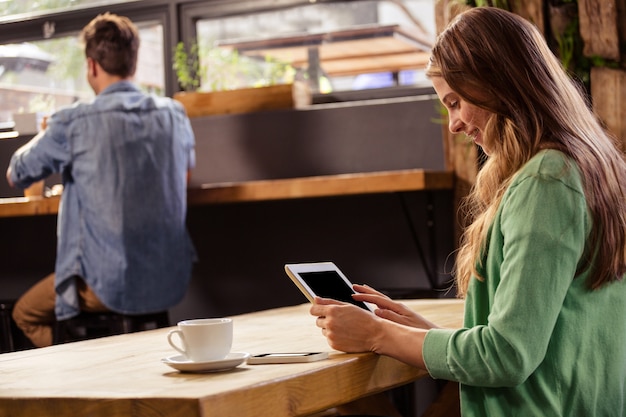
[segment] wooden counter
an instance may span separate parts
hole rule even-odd
[[[49,198],[39,197],[27,197],[5,198],[0,199],[0,217],[16,217],[23,216],[44,215],[57,214],[60,200],[60,196],[47,197]]]
[[[259,201],[304,198],[325,197],[351,195],[426,190],[452,189],[453,185],[453,176],[452,172],[429,171],[420,169],[407,170],[323,176],[301,178],[253,181],[238,183],[208,184],[199,189],[190,189],[188,195],[189,205],[219,203]]]
[[[166,342],[167,328],[0,355],[0,415],[14,417],[31,416],[151,417],[160,416],[179,417],[256,417],[260,416],[287,417],[308,415],[407,383],[425,376],[425,372],[388,357],[371,353],[348,354],[332,351],[328,360],[311,363],[272,365],[242,365],[230,371],[202,374],[180,373],[160,362],[162,358],[177,354]],[[234,316],[234,334],[233,351],[255,354],[273,352],[331,351],[309,311],[309,303],[300,305]],[[463,304],[462,300],[407,300],[408,305],[432,321],[444,327],[458,327],[462,324]]]
[[[206,184],[199,188],[188,189],[188,205],[195,205],[260,201],[303,198],[325,197],[363,194],[452,189],[454,180],[452,171],[432,171],[419,169],[405,170],[365,173],[332,175],[326,176],[256,181],[233,183]],[[60,197],[54,196],[47,198],[10,198],[0,199],[0,217],[9,217],[57,214]]]

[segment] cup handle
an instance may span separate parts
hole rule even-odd
[[[168,343],[176,350],[182,354],[186,356],[188,356],[186,351],[177,346],[172,339],[172,337],[176,334],[177,334],[184,348],[185,346],[186,348],[184,337],[182,331],[178,330],[170,330],[167,336]]]

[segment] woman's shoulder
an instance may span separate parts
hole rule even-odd
[[[539,152],[526,163],[519,171],[515,181],[516,182],[530,177],[545,180],[556,180],[579,188],[581,181],[581,175],[576,163],[573,159],[559,150],[547,149]]]
[[[520,173],[545,178],[561,179],[569,177],[572,178],[580,178],[580,173],[575,161],[564,153],[558,150],[552,149],[547,149],[539,152],[534,156],[520,169]]]
[[[540,173],[548,174],[561,172],[563,169],[568,168],[573,164],[573,160],[561,151],[554,149],[547,149],[540,151],[530,159],[522,169],[521,171]]]

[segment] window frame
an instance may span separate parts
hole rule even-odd
[[[107,11],[126,16],[136,23],[144,21],[157,21],[163,26],[163,51],[165,96],[171,96],[180,90],[175,72],[170,64],[177,44],[181,42],[189,43],[196,38],[196,21],[203,19],[211,19],[282,10],[311,4],[312,0],[131,0],[123,3],[89,5],[61,11],[45,12],[33,12],[10,16],[0,17],[0,44],[16,43],[42,40],[75,35],[96,15]],[[54,22],[56,32],[50,37],[44,37],[44,25],[48,22]],[[352,0],[316,0],[322,3],[337,3],[348,2]]]
[[[172,44],[172,34],[176,32],[172,27],[177,22],[172,15],[172,8],[169,2],[149,1],[142,0],[128,3],[122,3],[105,6],[96,6],[72,9],[64,11],[49,13],[32,13],[12,16],[0,20],[0,24],[3,29],[0,33],[0,44],[40,41],[70,36],[76,36],[88,22],[100,13],[109,12],[126,16],[138,24],[149,21],[161,24],[163,28],[163,61],[165,65],[165,78],[164,82],[166,95],[171,95],[178,86],[173,72],[168,64],[173,53]],[[55,30],[51,37],[44,37],[44,26],[50,22],[54,24]]]

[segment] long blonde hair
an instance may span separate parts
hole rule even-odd
[[[587,254],[578,273],[593,267],[588,286],[593,289],[620,278],[626,271],[626,210],[625,206],[626,166],[623,154],[596,119],[578,85],[574,83],[550,50],[540,32],[531,24],[515,14],[493,7],[477,7],[462,13],[438,36],[427,73],[430,77],[443,77],[447,84],[465,100],[492,113],[483,133],[483,140],[490,153],[466,201],[466,208],[472,224],[464,231],[457,257],[455,273],[459,296],[465,296],[471,276],[482,279],[477,270],[485,248],[487,233],[504,193],[516,172],[539,151],[547,148],[558,149],[573,159],[581,170],[586,200],[593,218],[593,226],[586,250]]]

